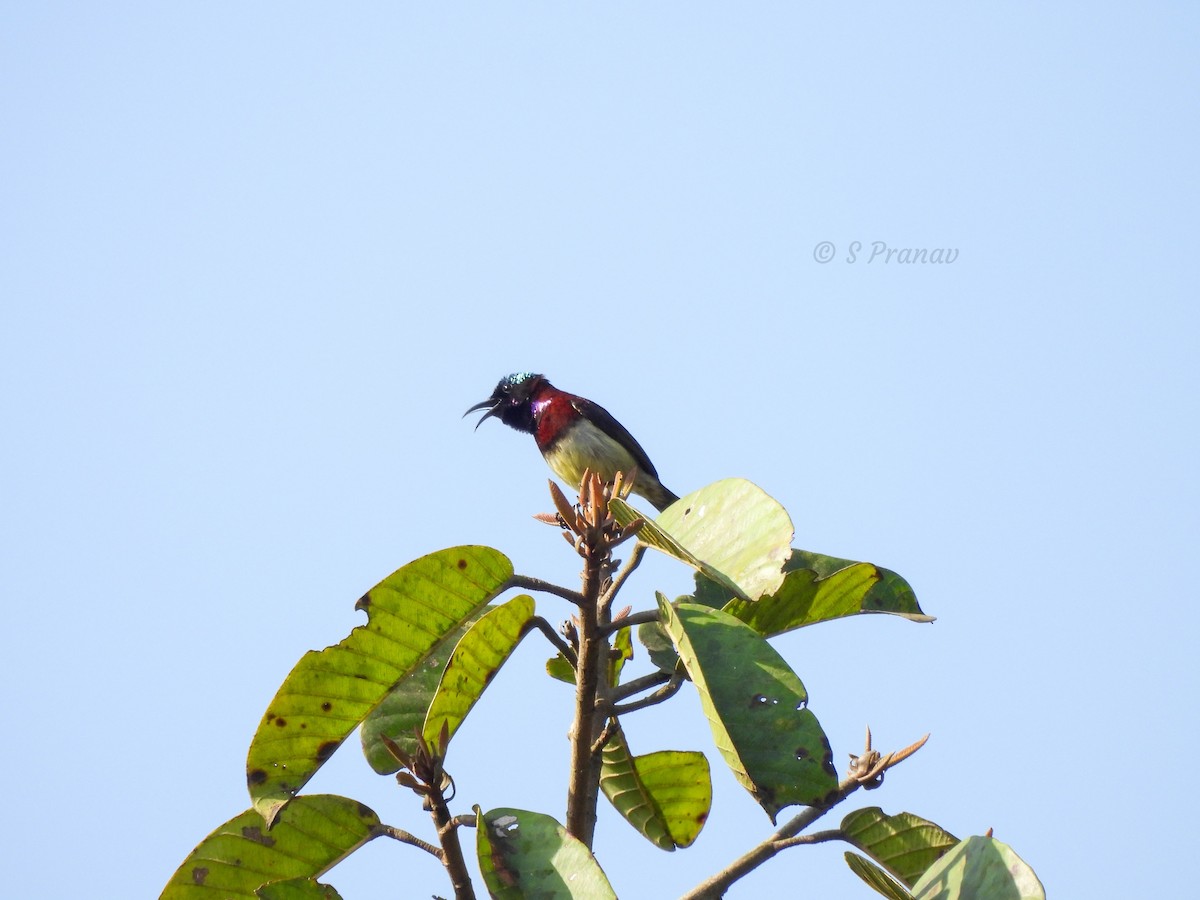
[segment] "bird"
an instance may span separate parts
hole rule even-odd
[[[590,470],[611,484],[618,471],[628,474],[636,466],[637,474],[631,490],[662,511],[679,498],[664,486],[646,453],[626,428],[596,402],[555,388],[543,374],[518,371],[501,379],[489,398],[470,407],[463,416],[482,409],[487,410],[476,424],[476,430],[487,418],[496,417],[517,431],[532,434],[539,449],[552,471],[568,485],[579,486],[585,470]]]

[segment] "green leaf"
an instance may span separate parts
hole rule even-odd
[[[816,623],[861,613],[891,613],[919,622],[933,622],[933,617],[922,614],[914,599],[908,609],[879,607],[874,605],[887,597],[877,590],[886,571],[867,563],[857,563],[821,578],[812,569],[801,569],[788,572],[779,592],[751,603],[735,598],[724,606],[725,611],[745,622],[765,636],[771,636]],[[898,575],[887,573],[898,579]]]
[[[912,900],[912,895],[906,888],[869,860],[852,852],[846,851],[844,856],[849,868],[869,886],[889,900]]]
[[[304,785],[352,731],[400,679],[412,674],[465,622],[504,589],[513,572],[511,562],[500,552],[486,547],[467,546],[442,550],[408,564],[374,587],[357,605],[368,612],[368,624],[354,628],[340,644],[306,653],[289,674],[268,707],[251,744],[247,762],[247,781],[254,804],[270,824],[283,806]]]
[[[750,625],[763,636],[771,636],[819,622],[862,613],[886,613],[900,616],[916,622],[933,622],[933,617],[923,614],[908,583],[897,574],[869,563],[852,562],[795,550],[785,569],[784,581],[776,592],[750,603],[697,573],[695,601],[710,607],[723,609]],[[817,563],[820,568],[806,568],[800,564],[807,561]]]
[[[1034,872],[1008,845],[989,837],[973,836],[962,841],[931,866],[911,889],[915,900],[1027,900],[1045,900],[1044,888]]]
[[[267,822],[257,810],[249,809],[217,828],[196,847],[170,879],[159,900],[178,900],[207,897],[216,900],[254,899],[259,888],[266,884],[302,879],[315,879],[374,836],[379,820],[374,812],[357,801],[333,795],[300,796],[292,802],[269,831]]]
[[[546,661],[546,671],[551,677],[569,684],[575,685],[575,670],[568,660],[560,653]]]
[[[500,808],[483,813],[477,805],[477,851],[480,868],[489,893],[498,900],[615,900],[616,896],[599,865],[583,843],[568,834],[565,828],[550,816],[518,809]]]
[[[341,896],[332,886],[320,883],[313,879],[296,879],[263,886],[255,893],[259,900],[342,900]]]
[[[480,610],[471,617],[469,622],[450,633],[431,651],[422,664],[396,684],[379,704],[367,714],[360,730],[360,737],[365,757],[374,770],[381,775],[393,774],[400,769],[400,763],[381,739],[385,736],[411,757],[417,750],[417,736],[423,728],[426,715],[453,649],[466,632],[471,620],[475,621],[485,610]]]
[[[670,673],[674,671],[678,663],[679,657],[668,635],[660,622],[648,622],[640,625],[638,629],[638,639],[646,648],[651,662],[662,671]]]
[[[935,824],[913,814],[904,812],[894,815],[885,814],[878,806],[854,811],[842,820],[841,829],[847,841],[867,853],[907,886],[911,887],[931,865],[958,843],[958,839]]]
[[[782,568],[789,555],[794,527],[786,511],[759,487],[742,479],[725,479],[704,487],[671,506],[654,521],[648,520],[638,535],[639,541],[692,566],[735,596],[750,600],[777,590],[783,579]],[[627,525],[642,514],[618,499],[609,504],[614,516],[623,525]]]
[[[774,821],[779,810],[791,804],[821,805],[838,786],[829,743],[814,714],[807,708],[808,696],[802,683],[776,650],[750,627],[726,613],[695,604],[680,604],[676,610],[660,593],[659,606],[662,619],[698,692],[717,746],[736,777]]]
[[[631,630],[627,625],[618,629],[614,636],[610,666],[610,685],[619,685],[620,676],[626,662],[633,657]]]
[[[631,755],[622,732],[618,730],[603,749],[600,786],[608,800],[629,823],[656,846],[667,851],[689,846],[695,841],[710,812],[712,792],[708,761],[702,753],[691,751],[663,751],[635,757]]]
[[[935,617],[925,615],[918,604],[914,591],[904,578],[889,569],[876,566],[877,580],[862,597],[860,609],[864,612],[880,612],[903,616],[917,622],[933,622]],[[826,578],[846,568],[863,564],[853,561],[795,549],[785,566],[785,573],[801,569],[810,569],[816,572],[819,578]]]
[[[525,627],[534,614],[534,599],[527,595],[521,595],[492,610],[475,622],[457,644],[445,669],[426,716],[423,732],[425,741],[435,747],[444,725],[452,737],[503,663],[507,660],[524,635]]]

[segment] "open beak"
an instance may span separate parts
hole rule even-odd
[[[477,423],[475,429],[477,430],[484,420],[490,417],[497,415],[503,401],[498,402],[490,398],[472,406],[464,413],[464,417],[475,411],[486,408],[487,410]]]

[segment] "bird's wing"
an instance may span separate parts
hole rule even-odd
[[[659,476],[646,453],[629,431],[601,406],[585,398],[576,396],[572,398],[572,406],[583,416],[589,420],[606,434],[625,447],[631,454],[640,471],[658,480]]]

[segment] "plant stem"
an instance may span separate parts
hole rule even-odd
[[[583,602],[583,596],[578,592],[547,581],[530,576],[515,574],[508,580],[507,587],[519,588],[551,594],[567,600],[574,604],[579,605]]]
[[[566,826],[568,832],[591,848],[593,841],[596,816],[596,802],[599,786],[599,764],[591,749],[597,728],[597,703],[602,671],[607,669],[607,640],[600,632],[598,603],[602,576],[602,558],[599,552],[586,554],[582,580],[582,600],[580,604],[578,664],[576,671],[576,705],[574,722],[571,731],[571,763]]]
[[[435,783],[428,785],[428,798],[432,815],[442,849],[440,856],[454,888],[456,900],[475,900],[475,894],[458,835],[458,826],[451,814],[439,779],[434,779]]]
[[[680,900],[720,900],[732,884],[786,848],[800,842],[790,840],[817,820],[861,786],[861,782],[853,778],[849,778],[839,784],[837,791],[827,804],[820,807],[808,807],[790,820],[773,834],[722,870],[684,895]],[[821,839],[833,839],[822,832]]]

